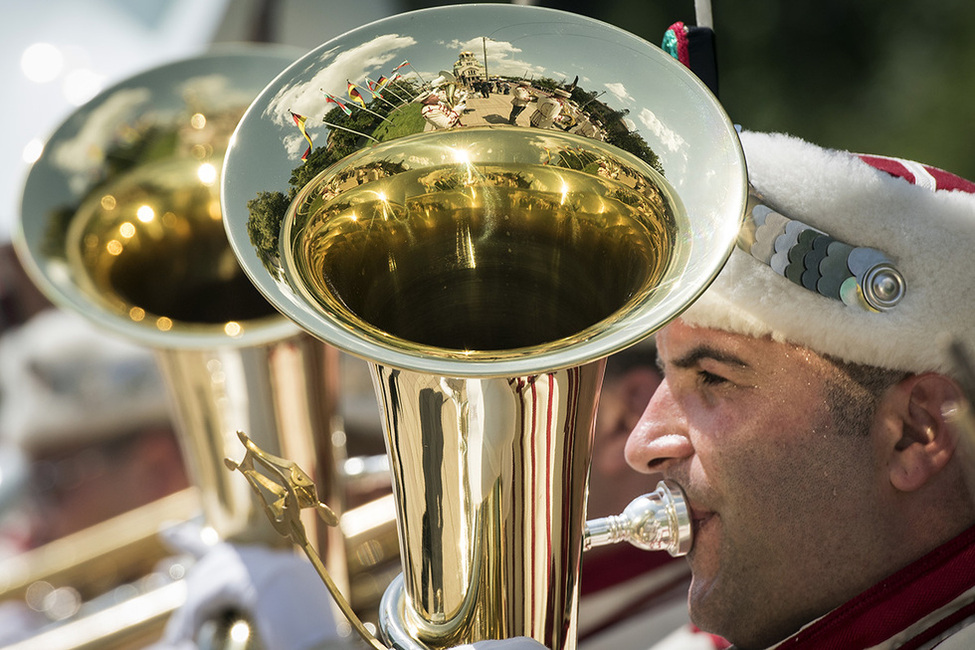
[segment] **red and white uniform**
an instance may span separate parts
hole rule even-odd
[[[774,646],[774,650],[824,650],[828,649],[861,650],[950,650],[975,648],[975,526],[889,577],[845,604],[806,626],[793,636]]]
[[[578,630],[578,646],[580,650],[595,650],[603,648],[645,648],[687,623],[687,594],[690,578],[689,564],[682,558],[674,558],[665,553],[643,551],[625,543],[591,550],[583,555]]]
[[[975,526],[877,584],[848,602],[804,627],[794,635],[774,646],[770,650],[969,650],[975,648]],[[708,648],[696,643],[704,641],[704,635],[688,626],[653,646],[651,650],[677,650],[685,648]]]
[[[421,110],[422,115],[433,130],[449,129],[458,124],[461,115],[443,102],[425,104]]]

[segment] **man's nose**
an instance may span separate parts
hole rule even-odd
[[[693,455],[694,450],[687,433],[686,420],[682,411],[670,390],[668,383],[665,379],[657,389],[636,426],[630,434],[625,447],[625,456],[628,464],[639,472],[650,473],[663,472],[668,466]]]

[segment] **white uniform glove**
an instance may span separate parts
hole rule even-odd
[[[187,600],[171,617],[165,629],[162,641],[153,650],[196,648],[194,641],[207,622],[219,618],[228,611],[238,612],[251,620],[266,650],[306,650],[338,635],[333,615],[333,602],[326,587],[308,560],[290,550],[220,543],[208,548],[187,574]]]

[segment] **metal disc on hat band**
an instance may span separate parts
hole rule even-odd
[[[871,307],[880,311],[890,310],[900,302],[906,293],[906,281],[898,270],[888,263],[882,263],[873,267],[866,273],[861,288],[864,299]]]

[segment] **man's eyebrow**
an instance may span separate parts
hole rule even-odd
[[[673,359],[669,364],[675,367],[682,369],[690,368],[698,364],[702,359],[710,359],[724,364],[736,366],[740,368],[748,368],[749,364],[740,358],[734,355],[707,345],[702,344],[692,349],[679,358]]]

